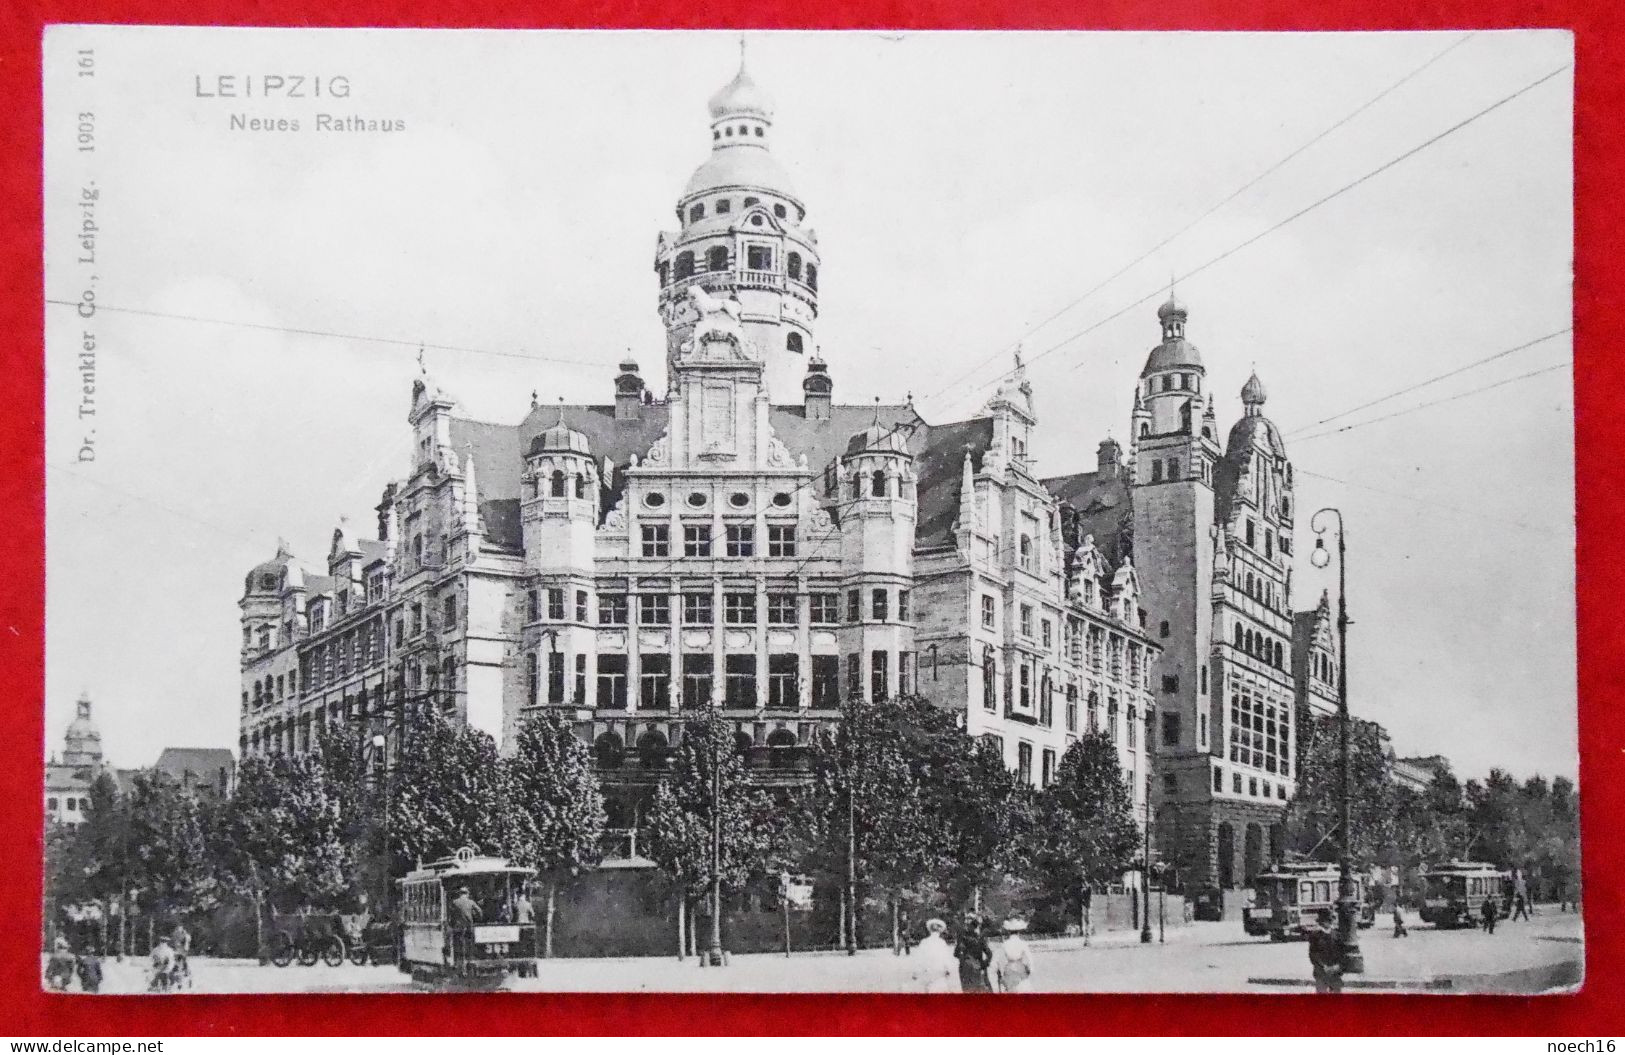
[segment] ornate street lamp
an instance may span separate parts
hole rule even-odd
[[[1324,534],[1328,528],[1320,523],[1323,517],[1335,517],[1339,589],[1337,626],[1338,634],[1338,673],[1340,846],[1339,869],[1339,942],[1342,954],[1342,967],[1345,974],[1363,973],[1364,966],[1357,935],[1357,896],[1352,874],[1350,800],[1350,718],[1348,702],[1347,673],[1348,662],[1347,643],[1346,565],[1345,530],[1340,510],[1328,506],[1317,511],[1311,519],[1311,526],[1317,535],[1311,561],[1315,567],[1324,568],[1330,563],[1331,556],[1325,545]]]
[[[710,740],[712,785],[711,792],[711,930],[708,958],[710,966],[723,966],[724,960],[721,939],[721,879],[720,874],[721,840],[720,810],[721,806],[720,754],[718,746],[718,735],[721,730],[719,701],[714,690],[711,700]]]

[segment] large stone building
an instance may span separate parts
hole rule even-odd
[[[76,702],[76,712],[64,735],[62,752],[50,758],[45,767],[45,823],[74,825],[84,822],[90,803],[91,788],[99,776],[109,771],[104,758],[99,729],[92,715],[92,702],[88,693],[83,693]]]
[[[562,708],[594,747],[617,827],[636,828],[640,799],[690,715],[717,704],[762,779],[793,779],[800,747],[846,698],[874,699],[918,691],[961,714],[968,732],[997,739],[1008,765],[1036,785],[1048,780],[1067,744],[1088,728],[1111,730],[1140,806],[1145,803],[1157,642],[1148,634],[1140,581],[1119,550],[1075,533],[1077,514],[1034,476],[1027,454],[1038,416],[1019,370],[972,420],[931,426],[910,405],[836,402],[837,372],[815,352],[819,253],[805,210],[770,151],[773,107],[744,69],[710,101],[711,150],[676,202],[680,229],[656,241],[657,308],[666,327],[667,391],[648,392],[635,360],[621,361],[606,403],[531,407],[518,424],[471,421],[426,373],[414,385],[408,419],[413,434],[403,475],[384,486],[372,540],[339,523],[322,567],[307,571],[285,546],[247,575],[242,601],[242,751],[308,751],[319,728],[421,699],[508,742],[519,718],[536,708]]]

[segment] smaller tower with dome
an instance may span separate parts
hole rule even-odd
[[[64,741],[64,748],[61,760],[64,765],[77,766],[99,767],[103,761],[100,732],[92,716],[92,702],[88,692],[83,692],[76,702],[76,716],[68,727]]]

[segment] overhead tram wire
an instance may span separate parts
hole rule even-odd
[[[396,338],[334,332],[307,328],[284,326],[106,305],[97,305],[96,311],[216,325],[296,335],[329,338],[497,357],[558,364],[602,368],[606,363],[593,361],[546,356]],[[77,308],[79,301],[46,298],[46,304]]]
[[[1332,415],[1288,433],[1288,437],[1311,431],[1330,422],[1378,405],[1445,379],[1452,377],[1571,332],[1573,326],[1567,326],[1550,333],[1466,364],[1359,405]]]
[[[1467,33],[1367,99],[1358,106],[1258,173],[1193,219],[1091,287],[1075,299],[1023,332],[1015,343],[1020,343],[1084,302],[1121,276],[1197,226],[1246,192],[1441,60],[1476,35],[1476,30]],[[1012,349],[1007,345],[980,361],[969,370],[957,375],[942,391],[947,391]]]
[[[1495,382],[1484,386],[1419,404],[1373,418],[1295,439],[1295,444],[1336,435],[1412,413],[1497,389],[1518,382],[1556,371],[1571,369],[1572,363],[1564,361]]]
[[[1175,282],[1186,280],[1203,272],[1379,175],[1411,158],[1572,68],[1572,63],[1565,63],[1495,101],[1376,167],[1188,271],[1175,277]],[[1051,345],[1025,361],[1024,365],[1029,366],[1163,294],[1167,287],[1160,283],[1157,288],[1109,315]],[[983,390],[997,384],[1013,374],[1015,370],[1007,370],[977,388]],[[946,388],[925,398],[933,398]],[[1073,369],[1083,366],[1078,362]]]
[[[1476,509],[1420,498],[1404,492],[1381,488],[1300,468],[1296,470],[1297,474],[1311,477],[1333,483],[1395,498],[1421,505],[1469,515],[1524,530],[1546,534],[1549,530],[1535,525],[1486,513]]]

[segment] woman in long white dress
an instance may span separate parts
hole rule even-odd
[[[947,926],[942,920],[934,918],[927,921],[926,926],[928,933],[918,944],[913,957],[913,977],[917,988],[929,993],[958,992],[957,962],[950,947],[942,936]]]
[[[1027,928],[1027,921],[1017,918],[1005,920],[1003,927],[1005,937],[995,957],[994,968],[1000,992],[1025,992],[1029,990],[1033,973],[1033,953],[1021,935]]]

